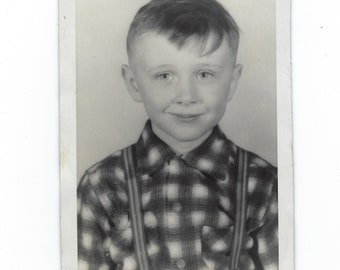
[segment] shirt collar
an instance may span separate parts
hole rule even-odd
[[[226,137],[219,127],[220,126],[215,126],[210,136],[199,146],[191,151],[187,153],[182,157],[188,164],[202,172],[208,174],[212,176],[216,179],[220,179],[224,180],[228,176],[230,175],[232,169],[235,168],[237,147],[229,140]]]
[[[217,125],[209,137],[200,145],[194,149],[183,155],[181,157],[186,163],[202,172],[203,173],[208,174],[217,179],[225,179],[229,174],[230,169],[234,167],[237,149],[236,145],[226,138],[224,134]],[[150,120],[148,120],[136,145],[137,169],[141,174],[151,174],[161,166],[171,159],[175,158],[176,154],[169,146],[156,136],[152,130]]]
[[[156,170],[162,165],[173,158],[176,154],[169,146],[156,136],[152,130],[150,120],[148,120],[143,130],[139,139],[136,144],[137,169],[139,173],[146,174],[151,174]]]

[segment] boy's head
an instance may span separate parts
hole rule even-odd
[[[130,67],[123,64],[122,73],[129,91],[135,101],[142,102],[151,121],[154,132],[162,139],[176,150],[183,152],[196,146],[209,136],[213,127],[218,123],[223,116],[228,102],[234,93],[242,67],[235,64],[239,38],[239,30],[234,20],[222,6],[214,0],[152,0],[138,11],[132,23],[128,34],[127,45]]]

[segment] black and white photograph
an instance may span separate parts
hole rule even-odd
[[[332,0],[132,0],[125,1],[113,0],[15,0],[2,2],[0,10],[0,122],[1,176],[0,269],[23,270],[188,269],[220,269],[339,270],[340,186],[339,64],[340,58],[340,2]]]
[[[60,41],[61,45],[60,101],[61,115],[61,207],[62,269],[92,270],[99,269],[144,270],[148,269],[225,270],[258,270],[293,269],[293,187],[290,67],[290,38],[289,1],[202,0],[100,1],[78,0],[74,2],[60,1],[61,11]]]

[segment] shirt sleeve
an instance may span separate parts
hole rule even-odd
[[[101,218],[100,216],[103,210],[96,194],[90,183],[88,174],[85,174],[80,183],[77,190],[78,202],[78,270],[111,270],[116,269],[116,265],[110,259],[109,253],[107,251],[104,247],[104,241],[105,235],[101,226],[99,226],[98,222]]]
[[[278,270],[278,200],[277,179],[275,176],[275,182],[273,186],[272,193],[267,211],[263,218],[262,225],[259,229],[254,232],[253,238],[256,242],[252,251],[255,259],[255,264],[259,266],[255,269],[274,270]]]

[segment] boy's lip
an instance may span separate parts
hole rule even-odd
[[[179,113],[170,113],[170,114],[183,121],[191,121],[201,116],[202,114],[203,113],[199,114],[195,114]]]

